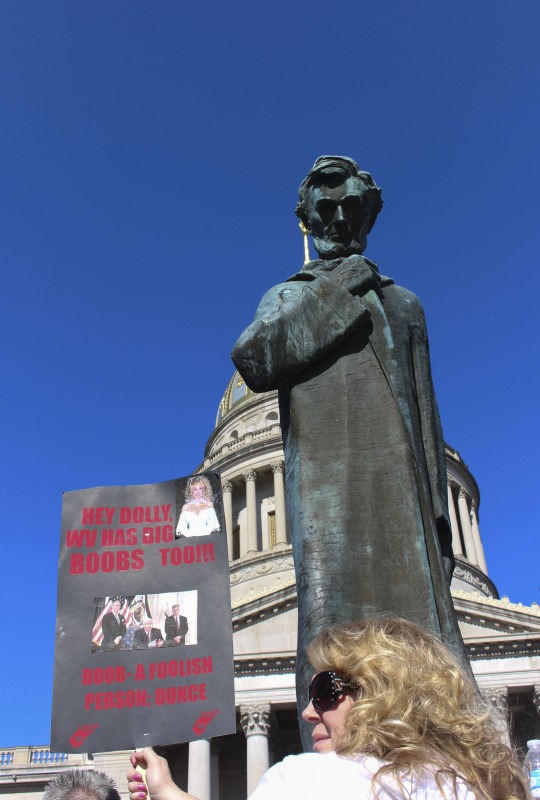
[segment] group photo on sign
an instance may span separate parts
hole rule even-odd
[[[197,591],[145,595],[100,597],[94,599],[95,619],[92,631],[92,652],[108,652],[118,650],[143,649],[155,647],[197,644]]]

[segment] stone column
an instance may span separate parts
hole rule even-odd
[[[469,562],[474,565],[478,564],[476,552],[473,539],[468,504],[468,496],[463,487],[460,487],[458,503],[461,523],[465,546],[465,555]]]
[[[256,481],[257,473],[253,469],[243,475],[246,483],[246,496],[247,518],[247,553],[257,553],[257,517],[256,494]]]
[[[478,521],[477,506],[476,502],[472,499],[471,504],[471,524],[472,536],[474,543],[479,567],[486,575],[488,574],[485,556],[480,534]]]
[[[240,706],[240,719],[247,741],[247,796],[251,795],[262,776],[269,769],[269,737],[271,714],[271,704]]]
[[[483,693],[489,700],[494,710],[494,719],[500,731],[503,741],[510,747],[511,745],[508,724],[508,687],[502,687],[500,688],[487,688]]]
[[[211,772],[210,741],[205,739],[200,740],[189,742],[188,784],[188,793],[202,800],[211,800]]]
[[[219,769],[221,745],[221,740],[217,738],[213,740],[211,748],[211,767],[210,771],[211,775],[211,800],[219,800]]]
[[[452,547],[455,557],[463,557],[461,540],[459,533],[459,528],[451,485],[450,481],[448,481],[448,500],[449,514],[451,523],[452,539]]]
[[[286,532],[286,515],[284,485],[284,462],[279,462],[272,465],[274,480],[275,511],[276,531],[276,548],[282,548],[287,545]]]
[[[233,486],[231,482],[225,479],[222,483],[222,490],[223,496],[224,512],[226,527],[227,542],[229,561],[233,560],[233,529],[232,506],[232,492]]]

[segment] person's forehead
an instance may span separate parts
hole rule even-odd
[[[319,198],[330,198],[336,200],[341,200],[347,196],[363,194],[368,190],[365,184],[357,177],[352,176],[343,181],[336,177],[336,180],[331,180],[316,186],[312,186],[310,190],[309,196],[313,203],[316,203]]]

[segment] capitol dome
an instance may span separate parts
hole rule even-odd
[[[216,420],[216,426],[218,426],[229,412],[239,405],[247,401],[251,398],[257,396],[247,385],[236,369],[229,382],[219,405]]]

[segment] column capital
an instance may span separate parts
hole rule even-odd
[[[269,735],[271,724],[271,715],[272,709],[270,704],[263,704],[259,705],[240,705],[240,720],[246,738],[255,734]]]
[[[222,492],[232,492],[233,488],[233,485],[231,481],[227,480],[223,480],[221,484],[222,488]]]
[[[477,503],[473,498],[471,501],[471,510],[474,511],[475,515],[477,513],[478,507]]]
[[[248,470],[247,472],[243,473],[244,481],[245,479],[246,483],[250,481],[255,481],[257,477],[257,472],[254,470]]]
[[[488,687],[481,692],[487,700],[496,708],[500,711],[506,712],[508,701],[508,687],[500,687],[496,688]]]
[[[271,465],[272,471],[274,474],[279,473],[284,473],[284,464],[283,460],[278,462],[274,463]]]
[[[466,490],[463,486],[460,486],[459,492],[459,496],[460,500],[462,498],[468,499],[470,497],[469,496]]]

